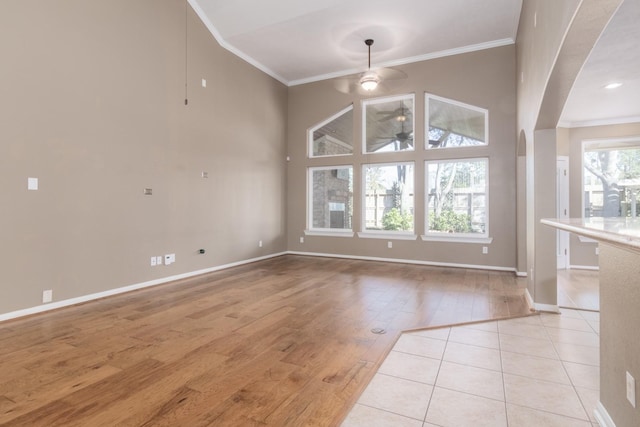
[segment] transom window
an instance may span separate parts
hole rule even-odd
[[[488,137],[488,111],[484,109],[433,95],[425,94],[425,101],[426,118],[427,128],[425,145],[426,149],[477,146],[487,145]]]
[[[484,158],[472,159],[437,161],[426,161],[426,176],[427,206],[426,225],[427,235],[435,236],[441,235],[485,237],[488,235],[487,224],[488,179],[488,159]]]
[[[310,157],[349,155],[353,153],[353,106],[352,104],[326,120],[315,126],[308,131],[308,140]]]
[[[414,94],[367,100],[363,102],[363,125],[364,153],[370,153],[393,152],[414,150]]]

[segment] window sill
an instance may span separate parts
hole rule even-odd
[[[421,238],[424,241],[446,242],[455,243],[469,243],[484,244],[488,244],[492,243],[493,237],[482,237],[460,236],[455,236],[433,235],[422,235]]]
[[[358,232],[357,234],[359,238],[382,239],[405,240],[416,240],[418,235],[411,233],[386,232],[380,231],[375,231],[371,232],[368,231],[364,232]]]
[[[337,237],[353,237],[355,233],[351,230],[304,230],[304,234],[307,236],[316,236]]]

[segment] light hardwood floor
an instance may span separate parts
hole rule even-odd
[[[525,281],[510,273],[296,256],[282,256],[277,258],[29,317],[0,323],[0,425],[17,426],[330,426],[339,424],[366,385],[402,330],[445,324],[528,314],[524,293]],[[371,333],[371,328],[384,328],[387,333],[379,335]]]
[[[590,270],[570,269],[566,270],[558,270],[557,276],[558,298],[558,306],[579,309],[599,311],[599,272]]]

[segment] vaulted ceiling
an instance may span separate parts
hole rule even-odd
[[[255,65],[287,84],[292,85],[365,70],[367,65],[367,49],[363,40],[370,38],[376,41],[372,47],[372,65],[386,66],[412,62],[439,56],[514,43],[516,36],[522,0],[405,0],[401,1],[377,0],[317,0],[311,1],[289,0],[191,0],[192,5],[209,26],[223,46],[253,61]]]
[[[371,53],[372,66],[390,66],[515,43],[522,0],[404,0],[400,2],[385,0],[317,0],[311,1],[289,0],[187,0],[222,46],[289,86],[361,72],[367,68],[367,49],[363,41],[369,37],[375,40]],[[640,0],[626,0],[603,34],[575,83],[560,120],[561,125],[576,126],[640,120],[640,37]],[[614,81],[624,83],[619,90],[605,90],[603,86]]]

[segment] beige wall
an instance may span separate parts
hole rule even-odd
[[[185,2],[181,0],[44,1],[8,0],[0,2],[0,49],[3,65],[0,69],[0,193],[2,197],[0,237],[0,265],[3,277],[0,289],[0,314],[41,304],[43,290],[52,288],[55,301],[76,297],[279,252],[286,250],[285,173],[285,140],[288,88],[219,47],[192,10],[188,9],[188,64],[189,106],[184,107],[185,59]],[[150,267],[150,256],[175,253],[178,261],[170,266]],[[39,177],[40,190],[27,192],[27,177]],[[153,196],[143,196],[144,187],[153,188]],[[207,79],[207,89],[201,87],[201,78]],[[201,171],[208,171],[209,179],[201,178]],[[201,248],[207,249],[203,256],[196,252]]]
[[[416,151],[396,154],[362,154],[360,125],[362,120],[361,97],[357,95],[346,95],[334,89],[335,81],[323,81],[290,88],[289,106],[288,151],[291,159],[288,165],[288,247],[291,251],[373,257],[426,262],[464,264],[515,269],[515,150],[516,146],[515,121],[515,66],[514,45],[410,64],[402,67],[408,77],[403,87],[385,95],[414,93],[416,101],[415,116],[415,131]],[[489,157],[490,167],[489,233],[493,240],[491,244],[450,243],[395,240],[392,249],[387,249],[387,239],[365,239],[357,238],[305,236],[306,220],[306,169],[311,166],[354,164],[354,231],[361,231],[361,164],[409,159],[415,161],[416,178],[415,187],[416,233],[424,234],[424,160],[441,159],[447,156],[457,158],[474,157]],[[440,96],[489,109],[489,147],[478,147],[428,151],[424,149],[424,91]],[[307,130],[350,104],[354,104],[354,128],[356,145],[353,156],[324,159],[308,159],[306,137]],[[487,255],[482,255],[482,246],[490,247]],[[305,237],[304,243],[300,243],[300,237]]]
[[[518,270],[526,272],[528,276],[528,290],[536,302],[547,304],[555,304],[555,298],[542,300],[536,298],[535,268],[536,228],[540,218],[536,216],[536,205],[547,205],[549,200],[535,200],[535,173],[534,151],[535,141],[534,134],[546,88],[565,35],[580,2],[579,0],[564,0],[551,2],[542,0],[525,0],[522,7],[516,43],[517,61],[517,131],[526,145],[522,151],[526,152],[523,171],[517,176],[520,180],[524,179],[526,191],[524,205],[518,211],[518,221],[527,225],[518,228],[517,247],[519,255],[526,253],[526,257],[519,256]],[[545,281],[550,272],[543,272],[540,276]],[[539,212],[549,211],[548,207],[540,206]],[[536,168],[544,169],[545,165],[540,164],[540,157]],[[552,170],[556,171],[554,163]],[[546,165],[547,170],[552,165]],[[555,269],[555,263],[550,269]]]
[[[517,73],[520,78],[517,101],[518,107],[517,129],[527,142],[526,154],[526,235],[518,235],[518,250],[526,247],[527,257],[528,289],[534,301],[542,306],[556,306],[556,282],[549,279],[555,275],[556,262],[539,262],[536,257],[548,258],[548,254],[555,251],[556,241],[554,233],[539,231],[541,214],[551,213],[555,217],[555,192],[543,191],[539,186],[555,188],[555,180],[551,182],[539,172],[552,173],[555,177],[556,161],[550,156],[544,156],[546,164],[539,164],[542,158],[535,155],[537,146],[536,133],[540,131],[555,130],[567,97],[580,70],[601,33],[622,0],[564,0],[551,2],[542,0],[523,1],[517,40]],[[548,135],[540,132],[546,141]]]
[[[638,261],[640,253],[619,248],[601,243],[600,262],[600,306],[601,312],[600,335],[600,351],[601,355],[600,366],[600,401],[617,427],[640,426],[640,355],[640,340],[638,340],[638,329],[640,325],[640,265]],[[636,409],[626,400],[626,372],[630,373],[635,379]]]

